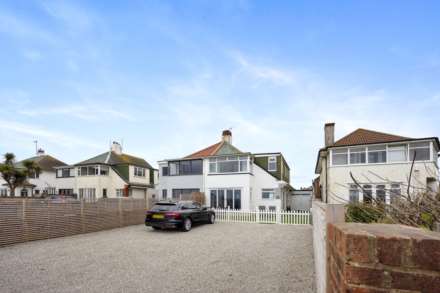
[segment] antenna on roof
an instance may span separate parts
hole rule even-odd
[[[121,138],[121,145],[122,151],[124,148],[124,140],[125,139]]]
[[[35,154],[39,153],[38,152],[38,142],[39,141],[35,140],[33,142],[35,145]]]

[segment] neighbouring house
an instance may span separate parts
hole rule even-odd
[[[222,134],[221,141],[182,158],[159,161],[159,182],[158,189],[160,199],[167,199],[180,200],[190,198],[192,192],[201,192],[205,194],[206,204],[215,208],[224,208],[250,210],[255,208],[274,210],[286,209],[287,203],[287,195],[292,189],[290,182],[290,169],[286,161],[281,153],[257,153],[243,152],[232,145],[232,132],[226,129]]]
[[[60,188],[56,179],[56,168],[67,166],[65,163],[49,155],[46,155],[44,149],[38,149],[36,156],[17,162],[16,167],[23,167],[23,161],[33,161],[41,170],[39,174],[34,174],[26,180],[23,186],[17,187],[15,191],[15,196],[28,197],[38,197],[55,195],[59,193]],[[5,196],[10,194],[9,189],[4,180],[0,178],[0,196]],[[69,189],[74,186],[66,183],[63,188]]]
[[[295,189],[290,193],[289,197],[288,206],[291,210],[310,210],[312,202],[312,197],[313,191],[312,187],[308,187],[306,188]]]
[[[412,138],[384,133],[365,129],[358,129],[336,141],[334,139],[335,123],[327,123],[324,128],[325,138],[325,147],[319,150],[316,164],[315,173],[320,175],[313,182],[315,197],[329,203],[362,202],[371,202],[373,198],[388,203],[401,194],[406,194],[409,186],[411,195],[423,191],[438,191],[439,185],[439,174],[438,163],[439,141],[438,137]]]
[[[73,192],[76,198],[91,201],[101,198],[130,197],[145,199],[155,197],[155,185],[157,182],[157,169],[154,169],[148,162],[141,158],[122,153],[122,147],[118,142],[113,142],[110,150],[94,157],[70,166],[64,166],[57,168],[57,180],[64,181],[69,180],[73,180]]]

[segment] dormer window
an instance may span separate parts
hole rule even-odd
[[[134,167],[134,176],[141,177],[145,177],[145,168],[138,167]]]
[[[268,171],[275,172],[277,171],[277,157],[275,156],[269,156],[268,159]]]

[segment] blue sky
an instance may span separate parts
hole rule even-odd
[[[14,152],[20,160],[34,154],[34,139],[50,154],[68,163],[74,163],[106,151],[110,140],[123,140],[125,152],[143,157],[155,165],[158,159],[181,157],[218,141],[222,130],[232,128],[234,145],[244,151],[257,152],[282,151],[292,169],[292,182],[295,187],[311,185],[317,151],[323,145],[323,123],[335,121],[337,138],[359,127],[414,137],[438,136],[440,131],[440,33],[439,2],[431,1],[237,1],[1,1],[0,6],[0,153]]]

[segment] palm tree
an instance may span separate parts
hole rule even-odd
[[[6,153],[4,156],[4,162],[0,164],[0,172],[1,176],[6,182],[10,190],[10,196],[13,197],[15,196],[15,191],[16,187],[22,186],[26,181],[27,178],[32,174],[39,174],[41,171],[40,167],[33,161],[23,161],[23,167],[17,167],[15,160],[15,155],[12,153]]]

